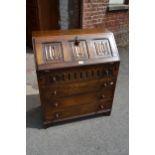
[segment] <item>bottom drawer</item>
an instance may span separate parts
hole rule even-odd
[[[44,120],[45,124],[47,122],[58,122],[64,120],[75,118],[77,118],[85,115],[92,114],[96,114],[100,112],[108,110],[110,111],[111,110],[112,100],[110,99],[109,99],[99,102],[96,101],[96,103],[92,103],[75,106],[69,107],[62,109],[58,109],[60,110],[56,111],[51,108],[51,109],[47,107],[47,109],[45,106],[44,113]]]

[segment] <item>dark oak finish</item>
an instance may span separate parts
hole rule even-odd
[[[112,33],[105,29],[89,29],[85,30],[54,31],[38,32],[33,32],[33,46],[35,54],[36,65],[36,69],[38,81],[39,89],[43,112],[44,124],[47,125],[57,122],[78,118],[86,116],[90,116],[100,114],[110,114],[112,107],[112,105],[119,67],[120,60],[115,41]]]

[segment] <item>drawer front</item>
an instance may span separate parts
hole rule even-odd
[[[106,80],[104,81],[116,79],[117,75],[118,67],[117,69],[117,64],[114,63],[110,64],[106,64],[94,66],[90,66],[78,68],[73,68],[54,70],[51,71],[49,70],[37,72],[38,80],[38,82],[41,88],[48,87],[57,87],[61,85],[63,86],[66,84],[71,84],[75,83],[86,82],[86,83],[90,81],[90,82],[94,80],[99,80],[97,81]]]
[[[50,108],[50,109],[55,110],[67,107],[79,105],[83,104],[96,103],[94,104],[104,101],[106,99],[112,99],[113,97],[113,95],[114,91],[110,89],[108,90],[107,90],[103,92],[97,92],[84,94],[72,96],[73,97],[60,98],[54,99],[49,97],[47,100],[44,100],[44,104]]]
[[[46,107],[46,110],[44,112],[44,118],[45,122],[48,121],[55,122],[67,119],[78,117],[90,114],[95,114],[108,110],[110,111],[111,107],[112,101],[110,98],[109,100],[105,100],[101,102],[93,102],[89,103],[76,106],[72,106],[67,108],[56,110],[48,107]]]
[[[106,81],[102,79],[98,80],[92,80],[87,82],[83,81],[83,82],[69,84],[65,84],[54,87],[46,87],[41,89],[40,92],[44,95],[42,95],[45,100],[55,99],[69,96],[81,94],[85,93],[96,92],[103,92],[110,89],[111,90],[113,90],[115,86],[116,80],[112,80]]]

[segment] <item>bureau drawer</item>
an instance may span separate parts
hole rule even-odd
[[[114,64],[103,64],[101,65],[87,66],[83,67],[71,68],[56,70],[47,70],[40,72],[37,73],[38,79],[38,81],[41,87],[52,86],[65,85],[63,84],[77,83],[85,81],[86,82],[94,80],[98,80],[98,81],[110,79],[116,79],[116,70]],[[112,65],[112,67],[110,66]]]
[[[104,102],[93,102],[85,104],[75,106],[71,106],[66,108],[59,109],[57,110],[52,108],[46,107],[46,109],[44,111],[44,116],[45,122],[48,121],[56,122],[59,121],[66,119],[74,118],[80,116],[78,115],[82,116],[90,114],[95,114],[106,111],[110,111],[111,109],[112,100],[110,99],[106,99],[108,100],[104,100]]]
[[[61,85],[48,87],[45,87],[41,90],[44,98],[50,100],[48,99],[55,98],[59,98],[69,96],[80,94],[93,92],[97,92],[100,91],[100,92],[108,90],[106,89],[113,90],[115,86],[115,81],[117,80],[111,80],[107,81],[103,80],[90,80],[92,81],[84,82],[74,83]]]
[[[103,91],[101,91],[88,93],[73,95],[75,96],[69,96],[62,98],[53,98],[50,94],[49,96],[46,92],[45,96],[46,95],[44,99],[44,103],[47,105],[49,105],[53,107],[54,108],[59,108],[66,107],[74,105],[85,104],[98,101],[98,102],[105,99],[109,98],[113,98],[114,89],[107,89]]]

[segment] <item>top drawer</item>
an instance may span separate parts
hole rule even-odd
[[[55,87],[66,84],[69,84],[81,82],[86,82],[90,80],[99,80],[104,79],[102,80],[114,79],[117,77],[118,67],[119,66],[117,62],[113,63],[108,63],[106,64],[83,67],[72,68],[57,70],[38,72],[38,77],[39,85],[41,88],[48,87]]]

